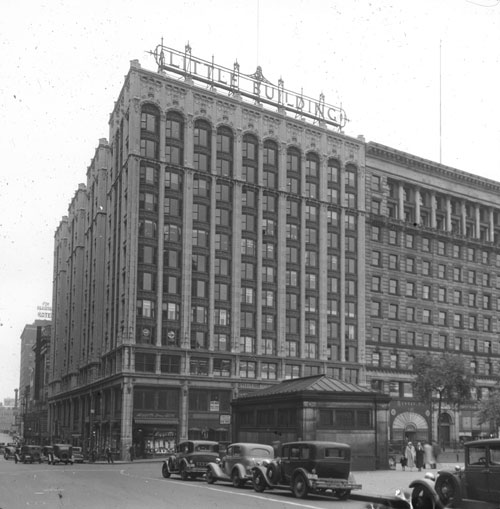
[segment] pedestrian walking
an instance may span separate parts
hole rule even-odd
[[[432,444],[432,448],[434,459],[435,460],[433,468],[437,468],[437,464],[440,452],[441,452],[439,445],[438,446],[437,442],[433,442]]]
[[[412,443],[413,442],[408,442],[408,443],[405,450],[405,456],[407,461],[407,465],[412,471],[415,466],[415,448]]]
[[[20,447],[16,447],[14,453],[14,459],[16,464],[21,461],[20,454]]]
[[[114,460],[113,460],[111,448],[108,445],[106,448],[106,455],[108,464],[113,463],[114,463]]]
[[[134,448],[133,444],[132,444],[129,449],[130,460],[131,462],[134,461]]]
[[[424,449],[421,443],[422,442],[418,442],[416,447],[415,450],[415,463],[417,468],[419,472],[421,471],[422,467],[424,467]]]
[[[424,449],[424,468],[425,468],[427,464],[431,469],[435,468],[435,460],[432,448],[432,445],[428,442],[426,442],[423,447]]]
[[[405,469],[407,465],[407,461],[406,457],[403,452],[402,456],[401,454],[400,463],[403,471],[405,471]]]

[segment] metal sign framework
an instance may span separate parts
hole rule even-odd
[[[231,95],[238,95],[255,101],[256,104],[264,104],[293,113],[297,118],[306,119],[315,123],[330,125],[340,132],[347,122],[346,114],[342,108],[325,103],[325,95],[321,93],[319,99],[314,99],[303,94],[299,94],[284,88],[284,81],[280,78],[277,86],[265,78],[262,72],[262,68],[258,66],[256,72],[252,74],[241,73],[239,64],[236,60],[232,70],[214,63],[213,57],[211,62],[192,56],[190,44],[185,45],[185,51],[181,52],[164,46],[163,40],[154,50],[149,52],[153,55],[158,66],[158,72],[166,71],[190,78],[207,85],[213,90],[221,89],[226,91]]]

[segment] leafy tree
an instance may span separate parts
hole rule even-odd
[[[421,399],[431,405],[432,401],[438,399],[438,419],[440,419],[442,406],[444,404],[457,408],[463,403],[471,400],[471,390],[475,385],[469,369],[466,366],[464,359],[457,355],[446,353],[439,356],[434,356],[429,353],[416,356],[414,362],[414,371],[416,375],[415,386],[415,392]],[[440,423],[438,420],[438,434],[439,436]]]
[[[479,404],[478,416],[478,420],[480,424],[487,423],[493,423],[495,430],[498,430],[500,426],[500,389],[496,388],[490,395],[488,399],[483,399]]]

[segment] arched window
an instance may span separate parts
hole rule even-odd
[[[141,156],[150,159],[158,159],[159,151],[158,152],[159,144],[159,120],[160,116],[158,108],[151,104],[144,104],[141,109],[141,135],[140,146]]]
[[[318,154],[313,152],[309,152],[306,157],[306,194],[308,198],[318,199],[319,181],[319,174],[320,160]]]
[[[300,182],[301,160],[301,155],[299,150],[295,148],[289,148],[287,152],[287,167],[286,180],[287,192],[294,194],[301,194]]]
[[[275,142],[267,139],[264,143],[263,152],[263,186],[269,188],[276,189],[278,185],[278,169],[279,165],[278,160],[278,147]]]
[[[177,112],[171,111],[167,113],[166,120],[165,154],[166,162],[178,165],[183,165],[184,135],[184,118]]]
[[[329,158],[327,165],[327,201],[334,204],[339,204],[339,190],[340,168],[340,164],[337,159]]]
[[[216,171],[217,175],[228,177],[232,177],[233,173],[233,132],[227,127],[222,126],[217,129],[217,148]]]
[[[257,183],[258,179],[257,177],[258,165],[258,142],[256,137],[246,133],[243,137],[242,166],[242,179],[250,183]]]
[[[193,162],[195,170],[199,170],[209,172],[211,168],[211,127],[209,123],[203,120],[198,120],[195,122],[194,133],[194,158]]]

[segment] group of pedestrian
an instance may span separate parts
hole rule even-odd
[[[422,443],[418,441],[415,447],[410,440],[404,447],[401,455],[400,462],[403,472],[407,468],[411,469],[416,468],[420,471],[428,465],[431,469],[436,469],[437,447],[428,442]]]

